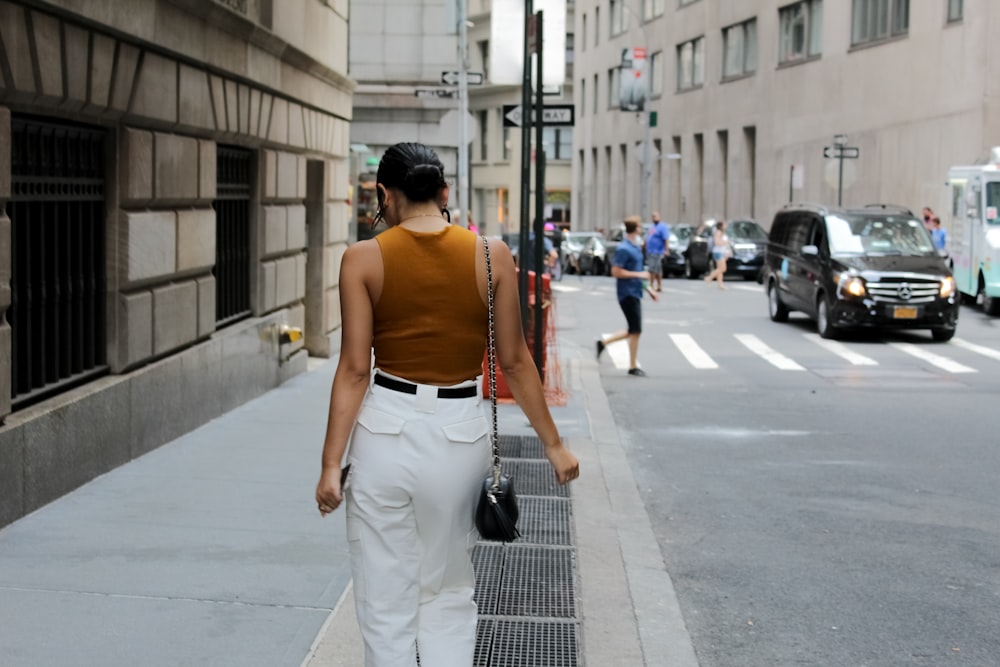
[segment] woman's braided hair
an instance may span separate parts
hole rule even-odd
[[[412,142],[396,143],[386,150],[380,162],[375,182],[388,188],[397,187],[410,201],[415,203],[435,200],[447,182],[444,177],[444,166],[433,149],[423,144]],[[379,207],[372,226],[382,219],[384,212],[384,206],[381,193],[378,193]]]

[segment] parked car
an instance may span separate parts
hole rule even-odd
[[[764,255],[768,237],[767,233],[756,221],[745,219],[727,221],[726,230],[734,254],[727,262],[726,276],[740,276],[747,280],[759,280],[764,262]],[[684,275],[690,279],[695,279],[710,271],[714,266],[712,254],[714,223],[708,222],[699,228],[690,240],[685,255]]]
[[[578,259],[579,270],[582,275],[608,275],[610,272],[609,255],[604,237],[600,235],[597,235],[587,238],[579,254]]]
[[[575,273],[579,264],[579,257],[587,240],[593,237],[600,237],[601,233],[594,231],[568,231],[564,233],[562,245],[562,251],[563,273]]]
[[[765,277],[770,319],[777,322],[787,321],[790,310],[802,311],[816,320],[818,332],[823,338],[835,338],[842,329],[853,327],[886,327],[912,329],[929,329],[935,341],[947,341],[953,337],[959,314],[959,299],[954,278],[946,260],[935,248],[923,223],[905,208],[882,205],[856,209],[840,209],[809,205],[789,205],[778,211],[771,228],[766,252]]]
[[[671,225],[671,230],[668,253],[664,257],[662,269],[664,277],[684,275],[686,261],[685,252],[696,229],[693,225],[681,223]]]

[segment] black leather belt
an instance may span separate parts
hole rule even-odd
[[[374,384],[399,392],[415,395],[417,392],[417,385],[407,382],[387,377],[376,372],[374,380]],[[450,388],[442,387],[437,389],[437,398],[470,398],[477,395],[477,387],[474,385],[464,387]]]

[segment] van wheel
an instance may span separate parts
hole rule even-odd
[[[591,275],[604,275],[603,264],[601,260],[594,258],[591,268]]]
[[[829,305],[825,296],[820,294],[817,304],[817,330],[820,336],[825,339],[836,339],[837,333],[830,320],[830,316]]]
[[[947,329],[932,329],[931,331],[934,342],[946,342],[952,339],[955,334],[955,328],[949,328]]]
[[[789,314],[789,310],[781,300],[776,281],[769,281],[767,293],[770,319],[775,322],[787,322]]]

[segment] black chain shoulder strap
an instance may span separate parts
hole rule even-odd
[[[488,308],[488,319],[489,323],[488,332],[487,356],[492,422],[490,435],[493,457],[493,490],[498,492],[502,470],[498,444],[497,405],[496,400],[496,351],[495,328],[494,289],[492,277],[489,246],[488,238],[484,235],[482,239],[483,243],[487,276]]]

